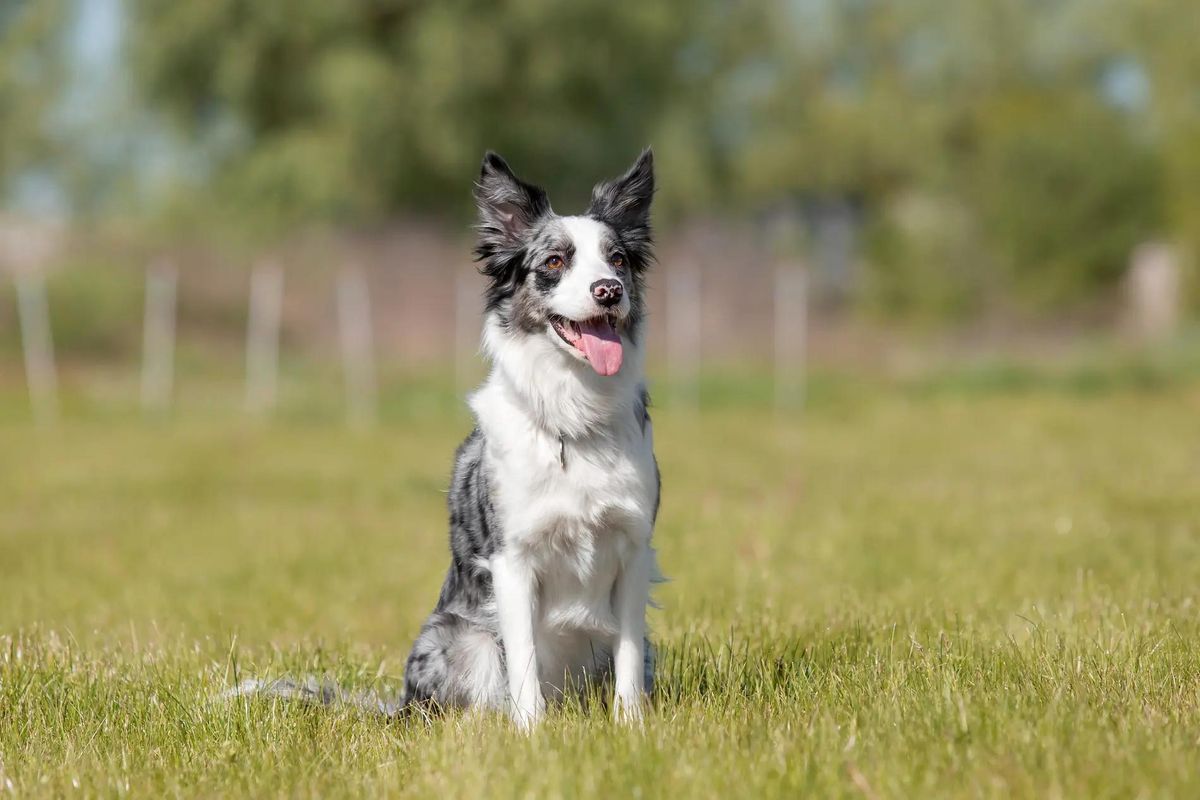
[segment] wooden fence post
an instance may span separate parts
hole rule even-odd
[[[477,275],[465,273],[458,273],[455,280],[455,391],[461,396],[471,391],[479,377],[480,365],[482,297]]]
[[[57,419],[59,407],[57,378],[46,288],[45,275],[40,269],[20,270],[15,277],[19,319],[27,384],[34,420],[41,425],[50,425]]]
[[[161,413],[169,409],[173,391],[177,296],[177,268],[170,261],[162,261],[147,269],[144,308],[144,333],[140,399],[143,410],[148,413]]]
[[[797,264],[787,264],[777,269],[775,277],[774,310],[774,333],[775,341],[774,354],[775,402],[777,410],[800,410],[804,405],[807,337],[807,276],[803,267]]]
[[[368,286],[364,273],[355,267],[342,270],[338,278],[337,293],[339,334],[344,372],[348,419],[351,425],[357,427],[370,427],[377,419],[377,388]]]
[[[701,272],[693,261],[687,260],[678,263],[668,274],[667,310],[667,369],[670,380],[670,396],[673,404],[684,410],[697,411],[700,405],[700,377],[702,337],[702,285]]]
[[[251,413],[260,414],[273,410],[277,401],[279,346],[284,280],[283,270],[276,261],[263,261],[252,269],[247,338],[246,365],[246,407]]]

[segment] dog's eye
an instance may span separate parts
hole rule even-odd
[[[615,268],[619,270],[624,268],[625,264],[625,260],[622,254],[617,253],[610,256],[610,264]]]
[[[546,260],[545,265],[548,269],[555,270],[560,270],[564,265],[563,259],[557,255],[552,255]]]

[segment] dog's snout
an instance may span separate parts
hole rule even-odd
[[[605,307],[613,306],[619,302],[623,294],[623,287],[619,280],[613,279],[600,279],[591,284],[591,292],[593,297],[598,304]]]

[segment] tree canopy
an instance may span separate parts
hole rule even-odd
[[[661,177],[658,209],[663,220],[706,214],[746,216],[784,205],[838,197],[861,209],[873,289],[892,308],[933,304],[938,313],[966,309],[982,294],[1001,286],[1035,303],[1055,304],[1112,287],[1134,243],[1158,235],[1200,250],[1200,62],[1192,0],[1030,0],[957,3],[946,0],[664,0],[658,3],[530,0],[360,0],[356,2],[219,0],[125,0],[127,56],[141,106],[187,155],[183,195],[245,224],[276,228],[316,221],[353,224],[399,214],[466,215],[470,196],[464,189],[485,149],[495,149],[546,186],[560,209],[579,208],[592,181],[620,170],[644,145],[654,144]],[[55,161],[38,129],[48,100],[30,93],[30,72],[47,37],[32,32],[50,17],[17,2],[0,19],[9,34],[0,50],[0,177],[12,178],[24,163]]]

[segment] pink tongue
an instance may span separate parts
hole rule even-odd
[[[576,346],[581,349],[594,370],[602,376],[610,376],[617,373],[622,363],[623,353],[621,341],[615,329],[606,321],[577,322],[581,337]]]

